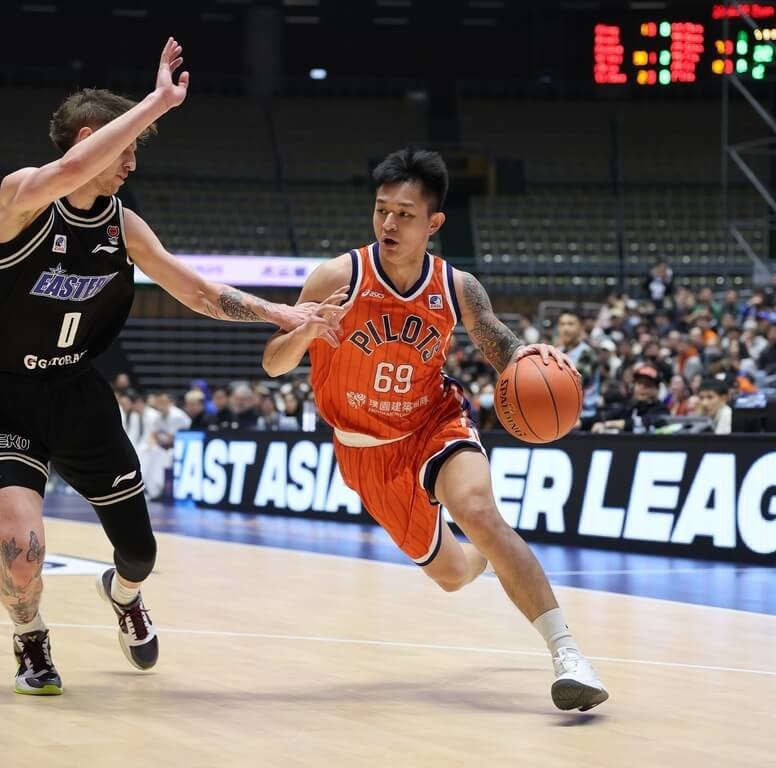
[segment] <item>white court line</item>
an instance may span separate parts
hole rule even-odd
[[[161,627],[157,630],[162,634],[174,634],[240,638],[355,645],[476,653],[543,657],[547,657],[547,651],[534,651],[405,642],[401,641],[370,640],[338,637],[306,636],[194,629],[167,628]],[[588,656],[588,660],[626,664],[637,664],[663,667],[760,675],[776,677],[776,670],[763,670],[711,665],[701,665],[651,660]],[[115,625],[91,625],[60,623],[51,623],[49,627],[89,630],[108,630],[115,631]],[[10,622],[4,621],[0,623],[9,626]]]
[[[728,568],[718,566],[713,567],[689,568],[691,567],[656,569],[633,569],[611,570],[587,570],[565,571],[544,571],[548,577],[570,576],[633,575],[658,575],[702,573],[718,573],[723,574],[757,572],[762,571],[773,572],[773,568],[765,566],[733,567]]]

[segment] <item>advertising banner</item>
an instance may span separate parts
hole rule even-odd
[[[495,498],[505,520],[528,540],[746,562],[776,563],[776,445],[771,435],[658,437],[654,436],[571,436],[549,446],[528,446],[496,432],[481,435],[490,459]],[[337,467],[330,435],[321,433],[224,432],[179,432],[174,449],[174,499],[211,508],[371,523],[356,494],[345,485]]]

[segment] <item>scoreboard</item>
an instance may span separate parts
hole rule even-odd
[[[734,73],[741,77],[757,81],[763,80],[776,61],[776,5],[740,2],[739,7],[715,3],[695,18],[665,18],[655,14],[647,18],[631,15],[628,20],[602,21],[593,26],[593,81],[600,85],[618,85],[631,84],[647,87],[659,87],[686,84]],[[754,30],[741,17],[742,9],[758,24]],[[728,36],[724,34],[724,20],[728,19]]]

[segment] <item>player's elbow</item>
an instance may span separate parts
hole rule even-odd
[[[274,351],[271,347],[267,347],[262,357],[261,365],[267,375],[271,378],[276,378],[282,375],[288,371],[288,369],[279,363],[283,362],[278,360],[279,356]]]

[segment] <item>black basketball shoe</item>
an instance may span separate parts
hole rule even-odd
[[[52,661],[48,630],[43,631],[35,631],[20,635],[14,634],[13,639],[15,656],[19,665],[15,682],[15,692],[28,695],[59,695],[63,693],[62,681]]]
[[[116,568],[109,568],[98,577],[97,588],[98,594],[111,605],[118,619],[119,630],[118,635],[119,642],[123,652],[132,665],[141,670],[148,670],[156,664],[158,659],[158,639],[152,622],[147,610],[144,605],[141,594],[131,603],[127,605],[122,605],[114,601],[111,596],[111,584]]]

